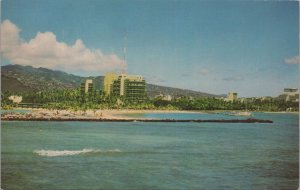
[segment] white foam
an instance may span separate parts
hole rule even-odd
[[[122,152],[118,149],[107,150],[91,149],[83,149],[81,150],[47,150],[35,150],[34,153],[38,154],[40,156],[54,157],[59,156],[68,156],[81,154],[90,153],[98,153],[96,152],[105,153],[115,153]]]

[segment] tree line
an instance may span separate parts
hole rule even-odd
[[[182,97],[169,101],[165,100],[161,97],[151,99],[147,97],[144,102],[134,103],[126,100],[126,98],[117,96],[107,96],[101,91],[97,90],[89,93],[85,93],[80,90],[80,87],[75,89],[60,89],[36,92],[29,92],[13,93],[6,91],[1,93],[1,103],[3,109],[8,109],[14,106],[18,106],[8,99],[12,95],[17,95],[22,96],[22,102],[37,104],[42,104],[44,108],[51,109],[69,109],[76,110],[99,109],[144,109],[177,110],[239,110],[260,111],[284,111],[289,110],[294,111],[298,111],[299,107],[297,102],[286,102],[285,100],[274,98],[266,100],[254,99],[255,100],[235,101],[232,102],[217,98],[198,98]]]

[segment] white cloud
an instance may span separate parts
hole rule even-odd
[[[284,60],[285,63],[288,64],[300,64],[300,56],[299,55],[291,58],[289,58]]]
[[[76,73],[84,72],[83,73],[93,72],[91,73],[99,72],[99,74],[107,71],[118,70],[126,70],[127,67],[121,59],[115,54],[103,54],[100,49],[91,49],[87,48],[81,39],[77,39],[73,45],[69,45],[63,42],[57,41],[55,34],[51,32],[38,32],[35,37],[27,42],[21,39],[19,35],[20,29],[14,24],[8,20],[5,20],[1,25],[1,54],[13,64],[28,65],[35,67],[45,67],[45,68],[62,70],[67,72]]]

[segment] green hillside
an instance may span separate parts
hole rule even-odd
[[[2,91],[8,91],[16,93],[17,92],[21,91],[25,92],[29,91],[33,91],[34,90],[29,87],[24,85],[23,83],[16,79],[12,77],[7,76],[3,76],[2,74],[1,79],[1,85]]]
[[[81,82],[88,78],[93,79],[95,84],[95,88],[98,90],[102,89],[102,87],[104,76],[84,77],[78,76],[64,72],[60,71],[52,70],[44,68],[34,68],[30,66],[12,65],[1,66],[1,89],[4,93],[4,91],[16,92],[33,91],[41,91],[55,89],[75,88],[79,86]],[[215,97],[216,95],[206,93],[183,89],[168,87],[160,86],[152,84],[147,84],[146,87],[148,96],[152,98],[160,94],[169,95],[177,97],[180,96],[203,97]]]

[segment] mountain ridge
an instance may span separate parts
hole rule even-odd
[[[32,91],[36,92],[39,91],[43,91],[51,89],[56,89],[75,88],[79,87],[80,83],[87,79],[94,79],[95,88],[100,90],[102,87],[104,76],[95,76],[85,77],[79,76],[62,71],[49,69],[40,67],[39,68],[35,68],[31,66],[13,65],[6,65],[1,67],[1,91],[8,91],[16,93],[25,91],[28,92]],[[217,95],[186,89],[175,88],[152,84],[147,83],[146,86],[147,91],[147,95],[151,98],[161,94],[166,95],[170,95],[174,97],[186,96],[197,97],[220,97]]]

